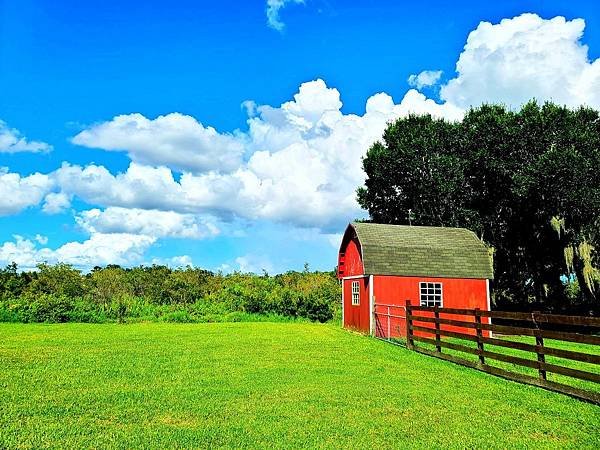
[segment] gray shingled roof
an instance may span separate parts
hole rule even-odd
[[[354,229],[361,244],[365,274],[417,276],[493,279],[492,260],[487,248],[470,229],[457,228],[391,225],[355,222],[350,225]]]

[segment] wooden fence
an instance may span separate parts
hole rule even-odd
[[[532,385],[559,392],[598,404],[600,404],[600,392],[548,380],[547,374],[552,373],[600,384],[600,371],[588,371],[546,362],[546,356],[592,364],[595,370],[600,362],[600,347],[592,347],[599,350],[596,354],[550,347],[545,344],[546,339],[600,346],[600,339],[598,335],[559,331],[545,329],[544,324],[564,325],[586,327],[600,327],[600,318],[533,313],[486,311],[475,309],[461,309],[414,306],[407,301],[405,307],[406,344],[409,349],[476,369],[511,380]],[[537,377],[501,368],[488,364],[488,359],[537,370]],[[501,347],[534,353],[535,360],[489,350],[489,346]],[[535,344],[495,338],[493,334],[528,336],[535,338]],[[509,319],[516,322],[524,322],[530,326],[501,325],[492,323],[490,319],[482,320],[482,318],[499,319]],[[476,362],[452,354],[444,353],[443,348],[477,356]],[[471,346],[458,343],[457,339],[472,342]],[[442,316],[461,316],[462,321]],[[430,344],[430,349],[417,344]],[[443,340],[444,336],[452,340]],[[463,319],[470,317],[472,321]]]

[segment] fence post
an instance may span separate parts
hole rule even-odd
[[[440,320],[440,315],[439,310],[437,304],[434,308],[435,324],[435,333],[436,347],[436,351],[441,354],[441,347],[440,343],[441,339],[440,328],[441,330],[439,318]]]
[[[532,313],[532,320],[536,328],[535,334],[536,346],[536,351],[538,364],[539,378],[544,381],[548,379],[547,378],[546,370],[542,368],[545,363],[544,342],[538,322],[535,317],[541,312],[536,311]]]
[[[481,312],[479,308],[475,308],[474,316],[475,318],[476,328],[477,342],[477,346],[479,353],[479,363],[484,366],[485,363],[484,350],[483,335],[481,325],[482,324],[481,317]]]
[[[391,340],[390,325],[390,319],[391,321],[390,312],[390,307],[388,304],[387,309],[387,335],[388,341]]]
[[[412,338],[412,321],[411,317],[412,313],[410,300],[406,300],[405,304],[406,326],[406,344],[408,349],[412,350],[414,345]]]

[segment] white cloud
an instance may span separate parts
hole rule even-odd
[[[222,134],[189,116],[170,114],[150,120],[139,114],[121,116],[83,131],[73,139],[76,143],[113,150],[126,150],[133,160],[126,171],[114,174],[101,165],[76,166],[67,163],[48,176],[38,174],[23,178],[16,174],[0,173],[0,204],[0,214],[15,213],[46,198],[44,209],[50,212],[68,207],[68,200],[76,197],[98,208],[96,218],[85,218],[90,230],[145,234],[152,237],[201,235],[205,226],[204,218],[264,220],[320,229],[324,233],[338,231],[348,220],[365,215],[356,202],[355,189],[365,181],[360,161],[371,144],[379,139],[389,122],[412,113],[427,113],[452,120],[460,119],[468,105],[488,101],[498,101],[517,106],[534,95],[540,100],[552,99],[573,105],[583,102],[600,108],[599,61],[589,62],[587,47],[580,42],[584,27],[583,20],[543,19],[531,13],[494,24],[483,22],[470,35],[457,65],[457,76],[441,87],[442,103],[437,103],[415,89],[408,90],[400,102],[396,104],[388,94],[378,92],[366,100],[365,114],[343,114],[340,92],[319,79],[302,84],[293,99],[278,106],[259,105],[251,101],[243,103],[248,115],[248,131]],[[413,79],[416,86],[440,81],[437,71],[424,71]],[[181,176],[175,176],[172,170],[181,170]],[[284,4],[272,4],[276,11]]]
[[[261,274],[264,270],[268,273],[274,273],[273,263],[265,256],[249,254],[242,256],[236,258],[235,262],[239,268],[239,271],[246,273],[252,273]]]
[[[36,265],[43,262],[51,260],[52,251],[48,249],[38,249],[35,243],[18,235],[13,235],[14,242],[5,242],[0,247],[0,265],[6,265],[15,262],[22,269],[28,269],[35,268]]]
[[[39,204],[49,190],[53,188],[53,183],[48,175],[37,173],[27,176],[22,176],[16,173],[11,173],[5,168],[0,168],[0,216],[15,214],[20,212],[28,207],[34,206]]]
[[[425,70],[416,75],[414,74],[410,75],[407,81],[410,86],[415,87],[420,90],[424,87],[432,86],[436,84],[439,80],[443,72],[440,70],[435,71],[429,70]]]
[[[169,258],[156,258],[152,259],[151,264],[161,265],[165,265],[172,268],[177,268],[194,267],[192,258],[188,255],[182,255],[180,256],[176,256]]]
[[[186,267],[188,266],[193,267],[193,263],[192,258],[188,255],[182,255],[180,256],[176,256],[169,259],[170,263],[169,265],[171,266],[178,267]]]
[[[116,206],[146,209],[181,210],[185,205],[180,185],[175,180],[171,171],[165,167],[156,168],[135,163],[131,163],[126,173],[111,174],[104,166],[89,165],[84,168],[64,163],[61,168],[50,174],[66,195],[75,195],[89,204],[104,206]]]
[[[156,238],[162,238],[167,237],[197,239],[213,237],[219,234],[219,230],[214,220],[199,217],[189,214],[182,214],[171,211],[132,209],[117,207],[110,207],[104,210],[94,209],[80,212],[76,217],[76,222],[85,230],[91,233],[122,233],[144,235]]]
[[[155,238],[148,236],[138,235],[123,233],[113,233],[109,234],[99,233],[93,233],[88,240],[81,242],[70,242],[58,248],[55,252],[57,256],[57,260],[78,266],[84,266],[114,264],[127,264],[140,260],[144,252],[149,246],[155,242]]]
[[[229,171],[239,167],[243,151],[243,141],[234,135],[219,133],[212,127],[205,127],[193,117],[177,113],[168,114],[151,120],[138,113],[116,116],[110,121],[93,125],[73,137],[72,142],[78,145],[110,151],[125,151],[133,161],[145,164],[165,165],[177,170],[182,169],[200,172],[211,170]]]
[[[225,273],[225,274],[233,272],[234,270],[230,264],[224,263],[222,264],[221,264],[213,271],[218,272]]]
[[[439,105],[413,89],[408,92],[400,104],[395,104],[388,94],[377,94],[368,99],[365,115],[343,114],[339,91],[328,87],[321,79],[301,84],[293,100],[283,103],[280,107],[258,106],[255,110],[256,114],[248,119],[249,131],[243,136],[238,136],[251,158],[231,173],[212,171],[199,175],[187,170],[177,182],[170,169],[163,167],[152,167],[133,162],[126,172],[113,175],[103,167],[92,165],[83,168],[66,164],[53,175],[66,195],[76,195],[91,204],[129,208],[172,210],[180,213],[213,214],[228,218],[233,216],[252,220],[265,219],[305,226],[336,227],[348,219],[363,215],[355,200],[355,188],[363,182],[364,176],[360,166],[361,158],[372,143],[380,138],[388,122],[403,115],[428,112],[434,115],[456,119],[461,117],[462,111],[450,105]]]
[[[59,193],[51,192],[45,196],[42,211],[47,214],[58,214],[63,212],[71,206],[71,204],[69,196],[63,193]]]
[[[48,242],[48,238],[45,236],[38,234],[36,234],[34,238],[38,243],[42,245],[46,245]]]
[[[483,21],[470,33],[456,66],[457,76],[441,88],[441,99],[463,108],[487,102],[499,102],[518,107],[532,98],[542,101],[550,100],[571,106],[585,104],[598,108],[600,104],[600,59],[591,62],[588,55],[588,47],[580,41],[586,24],[583,19],[566,20],[563,16],[546,20],[535,14],[524,14],[511,19],[503,19],[498,25]]]
[[[282,31],[285,27],[285,24],[281,21],[280,16],[280,12],[286,5],[291,3],[296,4],[303,4],[305,0],[267,0],[266,4],[266,8],[267,22],[270,27],[278,31]]]
[[[51,150],[52,146],[44,142],[36,141],[29,141],[21,135],[19,131],[8,127],[4,121],[0,120],[0,153],[38,152],[47,152]]]
[[[51,263],[63,262],[82,269],[89,269],[96,265],[118,264],[123,265],[129,265],[140,261],[145,250],[156,240],[147,236],[127,234],[111,234],[93,233],[88,240],[81,242],[69,242],[54,250],[44,247],[40,248],[33,242],[18,235],[14,235],[14,241],[3,243],[0,247],[0,263],[5,265],[16,262],[21,269],[33,269],[37,264],[45,262]]]

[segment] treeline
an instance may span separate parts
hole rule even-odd
[[[550,103],[540,104],[530,102],[517,111],[498,105],[485,105],[469,110],[461,121],[453,122],[424,115],[401,118],[388,126],[381,141],[372,146],[363,160],[366,182],[358,191],[358,201],[376,223],[463,227],[472,230],[490,246],[494,253],[494,304],[497,309],[540,309],[555,313],[600,314],[600,111],[584,107],[572,109]]]
[[[98,267],[86,274],[66,264],[49,265],[41,264],[36,271],[20,271],[15,263],[0,270],[0,322],[75,322],[147,321],[196,322],[259,320],[305,320],[325,322],[340,316],[340,288],[334,272],[310,272],[307,267],[303,272],[289,272],[275,276],[238,273],[222,274],[194,268],[174,269],[159,265],[124,268],[117,266]]]

